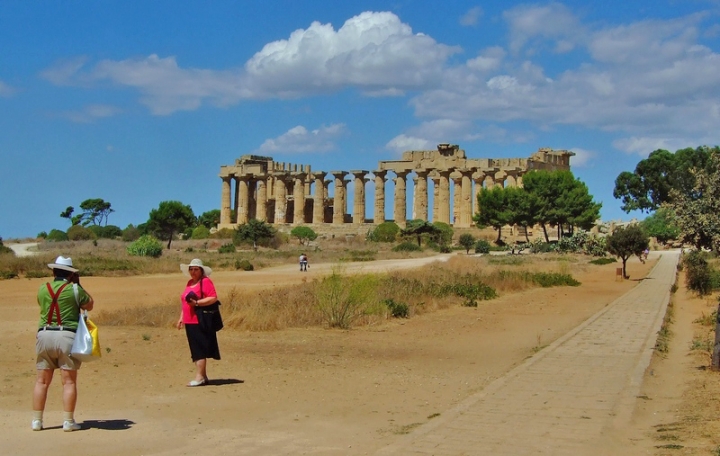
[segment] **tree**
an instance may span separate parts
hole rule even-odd
[[[201,214],[198,218],[198,223],[204,226],[209,229],[215,228],[219,225],[221,212],[219,209],[212,209],[214,210],[207,211]]]
[[[694,186],[690,192],[684,192],[680,189],[673,189],[671,193],[672,201],[669,205],[675,212],[681,240],[693,244],[697,249],[708,248],[720,254],[720,150],[716,149],[712,152],[709,162],[710,166],[703,168],[694,168],[690,171],[694,178]]]
[[[178,201],[162,201],[156,209],[151,210],[147,224],[148,230],[156,235],[159,239],[168,241],[167,248],[170,248],[172,240],[176,233],[180,233],[189,227],[195,225],[196,219],[191,207]]]
[[[292,229],[290,233],[293,237],[297,238],[301,246],[302,245],[309,245],[309,242],[313,241],[319,236],[310,227],[304,226],[297,226]]]
[[[502,188],[496,187],[492,189],[483,188],[477,196],[479,211],[473,218],[478,227],[482,228],[488,226],[495,228],[498,232],[498,236],[495,242],[498,244],[502,244],[502,227],[510,223],[513,218],[513,212],[508,202],[508,192]]]
[[[396,223],[392,222],[383,222],[374,228],[368,235],[368,240],[375,242],[395,242],[397,236],[400,231],[399,227]]]
[[[473,235],[468,233],[461,234],[458,240],[459,245],[466,249],[466,254],[469,254],[469,250],[475,245],[475,239]]]
[[[401,230],[400,234],[404,237],[415,237],[417,241],[417,245],[421,247],[422,235],[428,235],[432,239],[438,239],[442,232],[439,228],[435,226],[430,222],[418,219],[414,219],[406,222],[406,228]]]
[[[263,221],[260,221],[256,219],[250,219],[247,223],[239,226],[234,236],[234,243],[238,244],[246,242],[252,242],[254,250],[257,250],[258,242],[271,239],[275,236],[275,229],[269,224]]]
[[[680,235],[680,231],[678,227],[675,212],[668,206],[660,208],[641,222],[641,226],[650,237],[655,237],[659,242],[664,243],[677,239]]]
[[[110,213],[115,212],[111,207],[111,203],[107,202],[99,198],[87,199],[80,204],[80,208],[84,211],[81,215],[82,224],[86,226],[89,224],[96,225],[106,224]]]
[[[696,169],[704,169],[711,172],[709,159],[711,154],[718,151],[717,147],[713,148],[702,146],[695,149],[687,148],[678,150],[674,154],[666,150],[660,149],[654,151],[645,159],[640,161],[633,172],[623,172],[616,178],[613,196],[623,202],[622,209],[627,212],[634,210],[649,212],[656,210],[663,204],[673,202],[671,190],[675,189],[682,194],[691,195],[695,184],[695,177],[689,170]]]
[[[626,272],[626,261],[633,255],[640,256],[644,250],[649,247],[649,238],[639,225],[630,225],[626,227],[617,227],[614,231],[606,240],[606,248],[608,252],[622,259],[622,270],[624,278],[629,278]]]

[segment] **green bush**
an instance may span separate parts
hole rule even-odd
[[[475,243],[475,253],[477,253],[486,254],[490,252],[491,247],[490,243],[487,240],[481,239]]]
[[[210,231],[208,228],[203,225],[199,225],[192,230],[191,235],[191,239],[208,239],[210,235]]]
[[[712,281],[713,271],[706,259],[706,253],[699,251],[692,251],[685,257],[683,261],[686,272],[686,284],[687,288],[701,295],[709,295],[712,291],[713,286]]]
[[[236,260],[235,267],[236,270],[253,271],[254,269],[253,265],[246,259]]]
[[[392,251],[397,252],[405,252],[422,251],[422,248],[415,243],[413,242],[406,241],[401,243],[394,247],[393,247]]]
[[[545,242],[541,240],[537,240],[530,243],[530,249],[531,253],[547,253],[556,251],[556,244]]]
[[[379,225],[369,232],[367,239],[368,241],[377,242],[385,242],[387,243],[395,241],[400,230],[399,226],[393,222],[384,222]]]
[[[395,302],[392,298],[383,300],[383,302],[387,307],[390,313],[393,318],[409,318],[409,307],[407,304],[399,302]]]
[[[581,283],[568,274],[556,273],[545,273],[541,272],[532,274],[533,281],[537,284],[542,287],[567,286],[579,286]]]
[[[17,273],[13,271],[0,271],[0,280],[6,280],[15,278],[19,277]]]
[[[334,269],[333,273],[315,284],[315,292],[318,308],[328,326],[343,329],[349,329],[357,318],[368,313],[373,303],[377,303],[377,278],[371,275],[353,276],[347,276]]]
[[[135,241],[140,238],[141,234],[140,229],[130,224],[123,230],[121,236],[122,240],[126,242],[130,242]]]
[[[223,228],[219,230],[218,230],[213,233],[210,234],[210,238],[215,239],[232,239],[235,232],[235,230],[233,229],[227,228]]]
[[[150,235],[144,235],[139,238],[128,246],[127,250],[130,255],[137,256],[147,256],[157,258],[162,255],[162,244],[157,239]]]
[[[48,234],[46,240],[46,241],[55,242],[67,241],[68,237],[66,233],[60,230],[54,229],[52,229]]]
[[[232,243],[226,243],[218,248],[218,252],[221,253],[234,253],[236,252],[236,248],[234,244]]]
[[[97,239],[97,237],[93,231],[87,228],[80,225],[74,225],[68,229],[67,234],[68,240],[74,241],[83,240],[90,240]]]
[[[46,239],[48,235],[47,232],[43,231],[39,232],[36,237],[40,239]]]

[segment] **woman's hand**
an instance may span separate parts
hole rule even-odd
[[[176,324],[176,327],[178,330],[182,328],[183,327],[183,323],[182,318],[181,319],[180,318]]]

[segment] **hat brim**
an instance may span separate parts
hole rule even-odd
[[[191,277],[191,275],[188,268],[192,266],[188,264],[180,264],[180,268],[181,270],[187,277]],[[212,273],[212,269],[207,266],[199,266],[193,265],[193,267],[200,267],[203,269],[205,277],[209,277]]]
[[[58,269],[67,271],[72,272],[77,272],[80,270],[66,265],[54,263],[52,263],[47,266],[51,269]]]

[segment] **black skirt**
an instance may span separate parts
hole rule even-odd
[[[221,360],[216,332],[206,332],[202,330],[198,324],[185,324],[185,328],[188,341],[193,362],[202,359],[213,358],[211,359]]]

